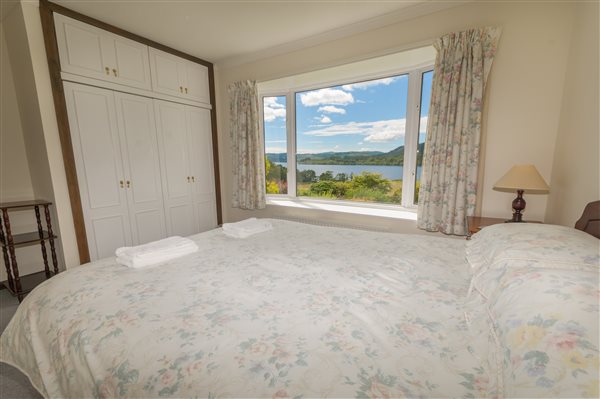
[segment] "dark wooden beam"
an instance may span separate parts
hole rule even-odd
[[[42,27],[49,70],[54,103],[63,157],[74,224],[80,261],[82,264],[90,261],[89,251],[79,188],[76,171],[75,162],[68,119],[66,103],[61,76],[61,70],[53,16],[49,3],[45,0],[40,0],[39,4]]]

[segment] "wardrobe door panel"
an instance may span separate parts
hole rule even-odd
[[[166,237],[166,232],[159,155],[153,103],[152,99],[139,96],[121,93],[115,93],[123,160],[125,166],[126,184],[126,189],[128,196],[129,210],[134,244],[141,244]]]
[[[149,65],[148,46],[142,44],[119,36],[115,36],[114,45],[116,58],[114,67],[117,72],[114,77],[116,82],[135,87],[145,89],[151,89],[150,69]]]
[[[66,82],[64,85],[74,154],[90,253],[92,261],[111,254],[115,248],[132,244],[126,191],[124,187],[124,176],[117,125],[113,92],[108,90]],[[112,228],[114,235],[109,234]]]
[[[153,48],[149,48],[152,83],[152,87],[154,91],[165,94],[180,97],[184,97],[184,75],[185,71],[181,65],[181,59],[175,56]]]
[[[188,61],[184,62],[185,70],[186,82],[184,91],[188,99],[210,104],[208,68],[206,66]]]
[[[169,213],[168,217],[171,223],[170,228],[171,226],[170,236],[175,235],[185,237],[198,233],[198,229],[197,222],[195,218],[193,205],[190,201],[189,203],[174,204],[168,208]]]
[[[108,215],[100,217],[96,217],[91,220],[92,229],[96,255],[92,260],[101,259],[115,255],[115,250],[120,247],[125,246],[132,245],[131,241],[128,239],[129,231],[128,221],[120,214]],[[86,229],[89,235],[90,229]]]
[[[101,30],[62,15],[55,13],[54,16],[61,68],[63,71],[71,73],[105,80],[110,78],[111,69],[111,61],[106,58],[110,57],[110,48],[111,44]]]
[[[186,109],[184,105],[158,100],[154,100],[157,125],[161,171],[163,186],[163,194],[167,224],[167,231],[169,235],[188,235],[196,232],[189,226],[195,224],[195,216],[192,203],[192,188],[188,154],[188,143],[186,117]]]
[[[188,106],[186,110],[188,127],[188,131],[190,167],[190,173],[192,176],[192,182],[194,209],[199,225],[198,224],[199,231],[205,231],[217,227],[214,182],[212,150],[212,140],[211,119],[210,110]]]

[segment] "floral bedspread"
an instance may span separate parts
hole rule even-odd
[[[475,341],[465,321],[463,303],[469,286],[470,272],[464,257],[465,241],[445,238],[379,233],[314,226],[272,219],[274,230],[245,239],[228,238],[218,229],[192,237],[201,249],[198,253],[152,268],[130,269],[119,265],[111,258],[66,271],[39,286],[24,301],[0,339],[1,359],[24,370],[44,397],[187,397],[345,397],[486,397],[489,381],[497,373],[488,371],[473,345]]]

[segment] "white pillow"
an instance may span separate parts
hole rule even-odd
[[[501,264],[511,267],[537,267],[572,270],[596,271],[600,270],[600,240],[584,232],[569,227],[554,225],[531,223],[504,223],[487,227],[476,233],[466,245],[466,257],[474,274],[479,274],[486,269],[497,267]]]

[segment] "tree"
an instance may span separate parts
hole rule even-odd
[[[332,194],[333,191],[335,187],[335,182],[331,180],[321,180],[312,184],[311,183],[310,189],[311,193],[318,195],[321,195]]]
[[[352,184],[355,188],[366,188],[380,191],[386,194],[391,188],[391,182],[387,179],[383,178],[381,174],[364,171],[360,175],[356,175],[353,177]]]
[[[305,170],[301,171],[298,171],[297,176],[299,182],[309,183],[316,182],[317,178],[316,179],[316,174],[314,170]]]
[[[348,175],[345,173],[339,173],[335,176],[335,180],[338,181],[344,182],[348,180]]]
[[[319,176],[319,181],[330,181],[334,180],[333,172],[331,171],[326,171]]]

